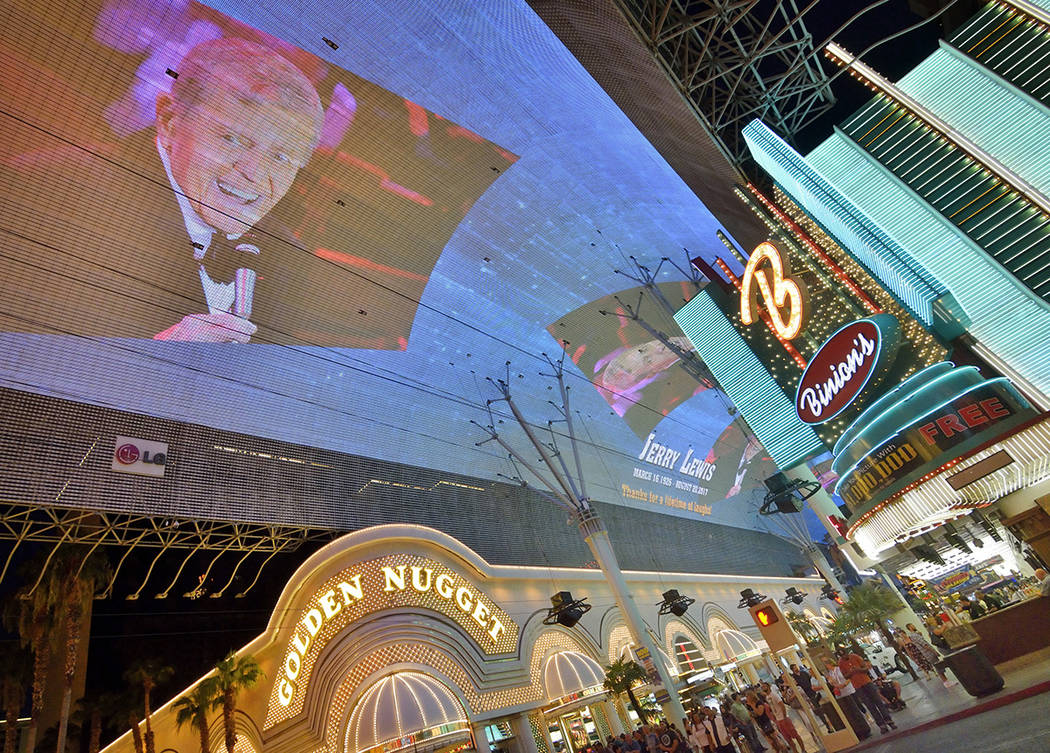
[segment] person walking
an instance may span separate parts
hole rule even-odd
[[[856,654],[844,649],[840,652],[839,667],[844,677],[849,679],[854,689],[857,699],[869,712],[883,734],[896,727],[882,698],[873,682],[869,673],[871,666],[868,661]]]
[[[937,667],[937,663],[940,659],[940,654],[936,648],[926,639],[914,623],[909,623],[906,625],[908,642],[923,656],[930,667],[938,676],[945,687],[951,687],[957,683],[949,680],[942,668]],[[921,666],[921,662],[916,662]]]
[[[774,721],[765,695],[752,690],[746,694],[746,702],[756,724],[777,753],[783,753],[784,748],[777,734]]]
[[[784,740],[788,750],[794,753],[806,753],[804,743],[792,721],[789,716],[788,707],[776,685],[769,687],[767,698],[770,711],[780,735]]]
[[[761,753],[767,749],[759,741],[751,713],[746,704],[744,703],[740,693],[733,694],[733,700],[729,708],[731,714],[736,719],[737,725],[751,749],[751,753]]]
[[[735,753],[729,726],[727,726],[725,716],[714,709],[709,708],[705,710],[705,717],[703,724],[707,734],[712,753]]]
[[[695,710],[687,715],[686,726],[687,740],[694,753],[710,753],[710,744],[707,732],[704,725],[704,713],[700,710]]]

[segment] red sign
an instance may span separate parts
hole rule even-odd
[[[809,424],[823,423],[833,418],[848,407],[869,382],[879,361],[882,339],[879,327],[870,320],[858,320],[847,325],[830,337],[812,358],[799,382],[796,398],[796,411],[801,420]]]
[[[127,443],[119,446],[116,451],[115,457],[118,462],[125,465],[129,465],[138,461],[140,457],[140,453],[137,447],[133,444]]]

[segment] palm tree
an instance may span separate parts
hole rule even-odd
[[[8,624],[16,629],[22,647],[32,653],[32,684],[30,718],[26,730],[24,744],[25,750],[35,751],[38,721],[42,712],[46,685],[47,671],[51,659],[53,635],[49,628],[52,623],[54,611],[50,598],[49,589],[37,586],[30,595],[28,587],[17,594],[14,612],[5,612],[5,621],[13,616],[14,625]]]
[[[116,722],[116,726],[131,730],[134,749],[136,753],[145,753],[142,733],[139,723],[143,706],[143,701],[141,697],[141,685],[130,684],[126,686],[116,699],[112,717]]]
[[[40,739],[36,749],[38,752],[55,750],[58,739],[59,731],[57,724],[46,729]],[[71,720],[67,726],[67,730],[72,729],[73,733],[68,735],[63,748],[58,753],[79,753],[79,743],[78,736],[79,728],[75,720]]]
[[[800,612],[788,610],[785,615],[789,624],[792,628],[808,645],[812,645],[820,640],[821,633],[809,618]]]
[[[54,607],[56,622],[64,622],[65,645],[63,694],[57,736],[56,750],[61,753],[65,748],[72,696],[73,684],[76,673],[83,622],[98,588],[109,580],[112,572],[104,554],[97,551],[85,555],[81,547],[67,547],[58,553],[51,565],[48,580],[49,601]]]
[[[241,690],[253,687],[264,675],[255,658],[249,655],[238,657],[236,653],[231,651],[216,667],[216,687],[221,700],[226,748],[229,753],[233,752],[236,741],[236,735],[234,714],[236,707],[236,697]]]
[[[124,673],[124,679],[128,684],[141,685],[144,697],[145,723],[145,732],[144,736],[145,748],[145,753],[155,753],[155,745],[154,734],[151,724],[151,711],[150,700],[152,690],[159,684],[166,682],[174,672],[173,668],[155,660],[144,660],[138,662]]]
[[[898,596],[884,586],[874,581],[870,581],[850,590],[848,599],[841,610],[857,629],[876,630],[881,634],[888,648],[892,648],[900,655],[904,655],[885,623],[886,619],[902,609],[902,603]],[[909,661],[908,664],[909,672],[917,682],[918,677]]]
[[[104,727],[109,726],[105,722],[115,716],[125,705],[124,698],[110,692],[83,698],[78,703],[82,716],[87,720],[88,728],[88,742],[87,753],[99,753],[101,735]]]
[[[202,681],[191,691],[177,700],[173,707],[176,713],[176,726],[181,729],[185,724],[191,724],[197,727],[200,738],[201,753],[211,753],[207,716],[209,711],[216,706],[220,699],[217,688],[216,678],[210,677]]]
[[[647,714],[633,692],[633,685],[639,682],[643,682],[648,679],[644,669],[635,661],[622,657],[605,668],[605,679],[603,685],[606,689],[615,694],[626,693],[632,705],[642,724],[646,724],[648,720]]]
[[[133,743],[136,753],[144,753],[144,747],[143,738],[138,719],[138,711],[133,707],[137,705],[137,701],[131,709],[126,709],[127,717],[127,722],[130,727],[133,737]]]
[[[31,664],[29,655],[23,647],[10,643],[5,643],[0,650],[0,698],[2,702],[5,721],[5,729],[3,753],[16,753],[18,739],[18,716],[23,703]]]
[[[827,629],[827,635],[833,644],[837,646],[844,645],[850,643],[853,635],[861,628],[854,621],[852,617],[843,611],[840,611],[835,617],[829,625]]]

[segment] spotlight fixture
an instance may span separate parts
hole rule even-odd
[[[659,615],[673,614],[680,617],[685,614],[689,606],[695,602],[695,599],[683,596],[675,589],[671,589],[663,593],[663,601],[657,605],[659,608]]]
[[[747,609],[761,603],[768,598],[764,595],[755,593],[753,589],[747,588],[740,591],[741,599],[738,605],[738,608],[743,609]]]
[[[937,565],[944,566],[945,562],[938,552],[936,548],[934,539],[928,534],[922,534],[921,538],[923,543],[913,546],[910,551],[917,558],[931,563]]]
[[[843,601],[839,591],[834,588],[831,584],[825,583],[821,591],[820,599],[824,599],[829,600],[841,605]]]
[[[547,617],[543,620],[543,624],[548,625],[560,624],[566,627],[573,627],[592,606],[586,603],[584,599],[573,599],[571,592],[561,591],[554,594],[551,598],[552,607],[548,611]]]
[[[780,604],[795,604],[797,605],[802,604],[805,599],[805,594],[797,590],[797,588],[792,586],[785,589],[786,597],[780,600]]]
[[[792,514],[801,512],[805,501],[816,494],[822,488],[818,482],[799,479],[789,479],[781,472],[766,480],[765,484],[769,490],[763,499],[763,503],[759,509],[759,513],[763,515],[770,515],[779,513]]]

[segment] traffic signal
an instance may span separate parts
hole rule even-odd
[[[755,610],[754,617],[759,627],[767,627],[778,622],[780,620],[776,609],[768,606]]]
[[[791,627],[774,601],[770,599],[756,604],[750,607],[749,611],[754,622],[771,651],[776,652],[798,644],[799,640],[794,633]]]

